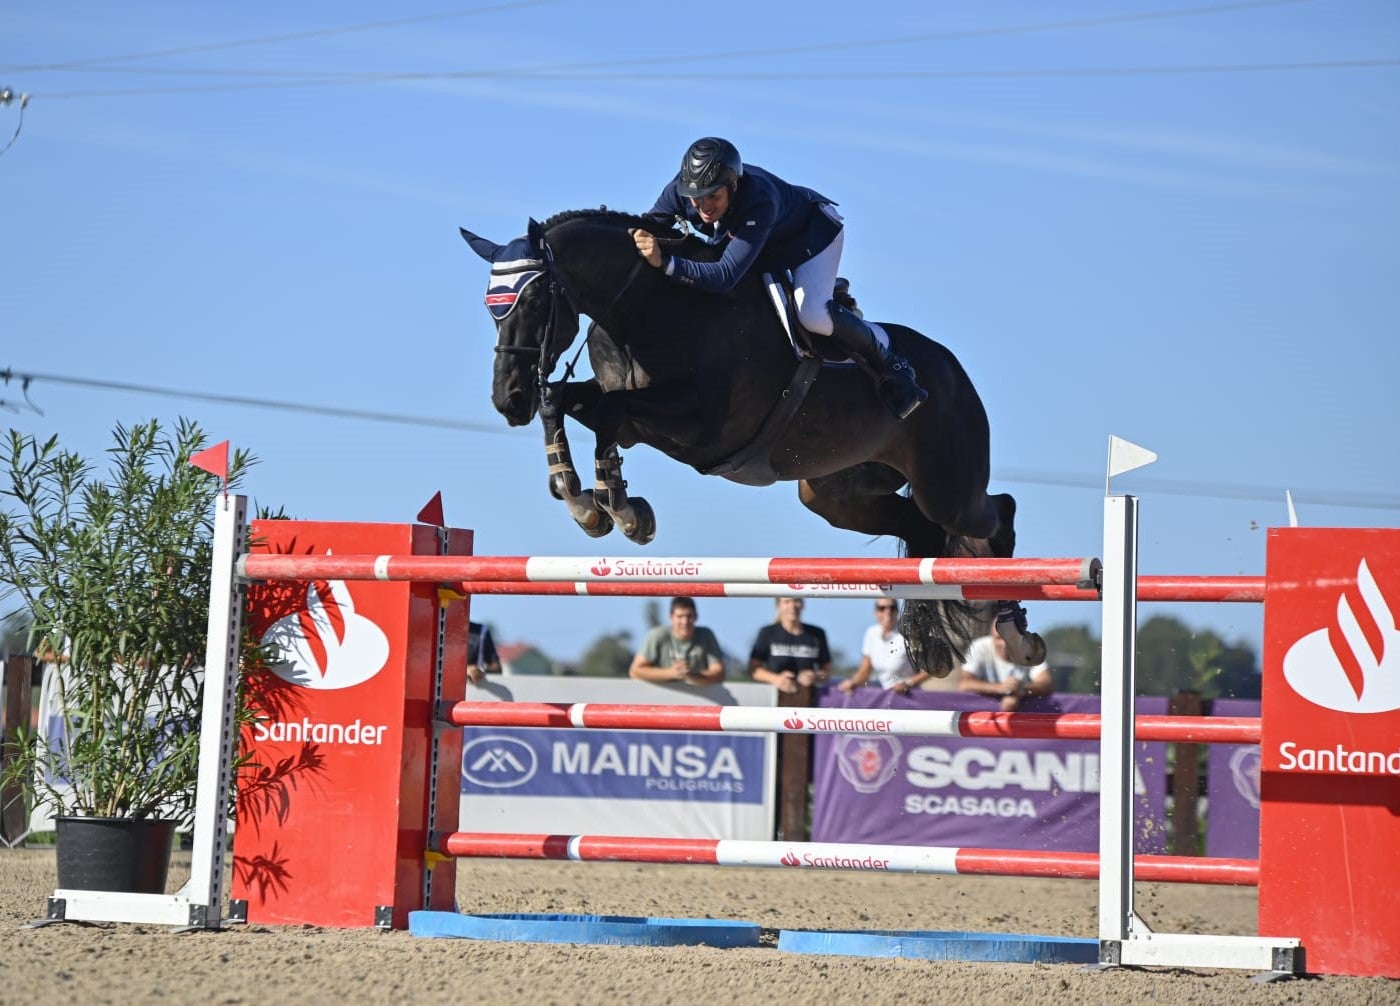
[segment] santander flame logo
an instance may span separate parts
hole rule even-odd
[[[790,716],[783,721],[783,726],[789,730],[800,730],[805,726],[805,722],[800,717],[794,716]]]
[[[779,860],[784,865],[790,867],[795,867],[800,865],[801,861],[797,855],[791,851],[787,851]]]
[[[271,665],[269,669],[289,683],[316,690],[334,690],[354,686],[370,679],[384,667],[389,655],[389,642],[383,630],[371,620],[355,612],[353,601],[345,581],[312,582],[308,587],[305,608],[275,621],[263,636],[263,642],[274,646],[281,652],[283,659]]]
[[[1285,654],[1283,668],[1285,678],[1297,694],[1316,705],[1339,712],[1365,714],[1389,712],[1400,708],[1400,629],[1388,603],[1364,559],[1358,565],[1356,595],[1346,590],[1338,597],[1334,622],[1300,637]]]
[[[607,576],[612,572],[612,568],[605,557],[590,567],[590,571],[593,575],[602,577]]]

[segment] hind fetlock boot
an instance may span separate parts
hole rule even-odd
[[[826,305],[833,322],[832,339],[875,381],[878,395],[886,407],[899,419],[904,420],[927,399],[929,393],[918,384],[912,368],[904,358],[881,344],[868,324],[837,301],[831,300]]]

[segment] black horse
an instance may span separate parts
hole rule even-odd
[[[797,479],[801,503],[834,526],[872,535],[895,535],[911,557],[1012,556],[1015,503],[1010,495],[989,496],[989,431],[985,410],[966,372],[947,348],[902,325],[884,324],[894,349],[911,362],[930,400],[904,422],[893,417],[879,402],[867,377],[851,368],[820,368],[814,360],[802,363],[809,377],[793,381],[800,364],[761,277],[748,276],[727,297],[694,291],[674,283],[639,259],[629,230],[643,227],[669,243],[671,252],[699,259],[717,254],[713,246],[671,230],[667,222],[604,210],[562,212],[503,246],[462,230],[473,251],[493,264],[486,301],[499,329],[491,400],[512,427],[542,416],[551,490],[592,537],[607,534],[616,523],[630,539],[645,544],[654,536],[655,518],[649,504],[627,494],[617,447],[645,443],[700,471],[756,486]],[[987,606],[947,600],[910,600],[901,624],[914,665],[942,677],[960,664],[967,642],[987,624]],[[1044,642],[1026,629],[1024,611],[1014,602],[998,602],[997,625],[1013,659],[1032,664],[1044,658]],[[562,425],[566,415],[596,433],[594,490],[581,489]],[[580,313],[593,320],[586,339],[594,380],[550,379],[557,363],[578,335]]]

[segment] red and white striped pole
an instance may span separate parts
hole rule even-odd
[[[239,575],[252,580],[323,579],[433,582],[486,581],[587,583],[628,582],[787,584],[827,585],[832,584],[924,584],[997,586],[1020,585],[1091,585],[1101,569],[1097,559],[839,558],[780,558],[680,557],[645,559],[617,559],[578,557],[494,557],[403,555],[321,555],[249,554],[239,561]]]
[[[860,844],[776,842],[712,839],[506,834],[458,832],[439,836],[437,852],[454,857],[594,861],[813,869],[843,869],[869,872],[1047,877],[1092,880],[1100,874],[1098,853]],[[1135,857],[1136,880],[1238,886],[1258,886],[1258,862],[1249,860],[1147,855]]]
[[[1098,714],[1077,714],[889,709],[797,708],[725,706],[678,706],[638,704],[491,702],[461,701],[444,707],[442,720],[456,726],[663,730],[705,732],[843,734],[1081,740],[1099,739],[1102,719]],[[1259,744],[1260,719],[1244,717],[1179,717],[1149,715],[1136,717],[1135,738],[1140,741]]]

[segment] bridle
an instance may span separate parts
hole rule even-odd
[[[548,307],[541,338],[537,346],[495,346],[495,353],[536,357],[537,387],[542,392],[547,388],[550,374],[560,354],[554,350],[561,313],[561,301],[577,320],[579,313],[575,300],[556,274],[554,267],[554,254],[546,239],[540,238],[542,258],[531,262],[531,266],[538,265],[548,283]],[[635,280],[645,262],[638,256],[626,279],[598,317],[606,318]],[[563,380],[572,380],[577,362],[588,342],[583,339],[571,360],[566,363]]]

